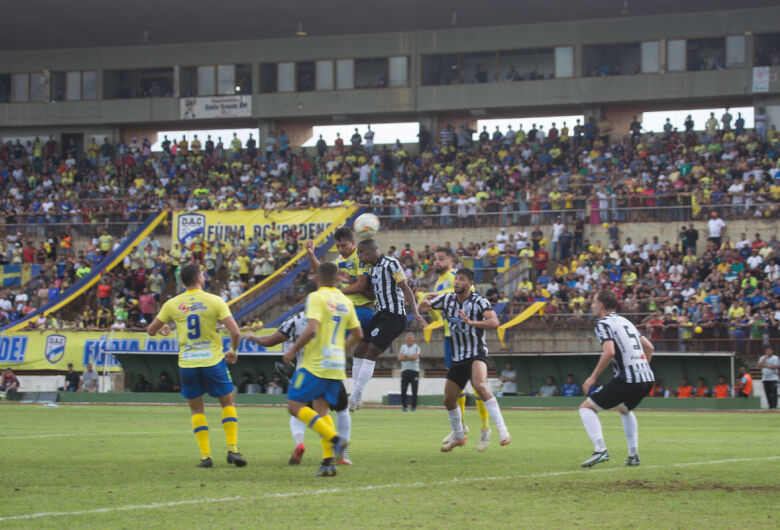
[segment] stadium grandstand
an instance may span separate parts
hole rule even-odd
[[[615,294],[621,324],[640,352],[642,371],[633,382],[654,383],[642,406],[659,410],[655,426],[680,421],[666,411],[737,411],[778,408],[766,360],[780,348],[780,8],[777,0],[673,0],[427,1],[165,2],[16,2],[0,24],[0,400],[39,403],[183,404],[189,400],[203,467],[212,467],[205,414],[187,395],[178,346],[222,344],[230,368],[219,396],[231,464],[247,465],[236,445],[237,414],[234,405],[286,405],[300,425],[320,425],[324,452],[351,465],[341,422],[365,404],[381,429],[390,416],[384,405],[407,411],[406,388],[414,365],[412,407],[439,407],[455,381],[445,361],[453,322],[473,335],[468,361],[480,360],[483,335],[489,352],[487,386],[498,401],[469,394],[468,403],[490,411],[504,447],[511,440],[497,402],[515,430],[514,450],[534,428],[523,429],[516,408],[570,409],[601,389],[608,376],[591,376],[605,342],[593,315]],[[461,270],[499,319],[496,331],[461,312],[447,325],[438,313],[406,309],[406,327],[376,361],[370,385],[352,373],[366,370],[372,354],[348,352],[337,434],[325,412],[295,412],[285,396],[303,384],[281,360],[293,342],[264,346],[306,320],[300,315],[317,280],[359,283],[355,268],[382,276],[360,293],[343,293],[367,311],[380,297],[400,307],[402,295],[423,305]],[[179,496],[133,497],[85,473],[94,508],[29,500],[18,487],[0,522],[72,516],[173,509],[170,520],[137,519],[156,526],[183,524],[174,507],[202,502]],[[204,293],[183,312],[228,307],[242,334],[222,315],[215,340],[188,337],[159,319],[202,279]],[[344,256],[344,230],[366,213],[380,220],[374,239],[387,260]],[[0,439],[22,439],[45,456],[47,438],[68,441],[37,426],[26,431],[0,431]],[[391,471],[377,490],[457,483],[462,477],[432,474],[409,486]],[[144,417],[119,429],[119,413],[105,421],[122,437],[155,434]],[[286,502],[291,492],[269,489],[257,497],[214,498],[203,502]],[[280,522],[270,509],[268,523],[301,526],[323,521],[306,507]],[[716,448],[690,464],[739,462]],[[744,428],[772,456],[765,424]],[[459,420],[452,417],[442,452],[457,448]],[[562,474],[554,466],[521,476],[533,483]],[[507,520],[505,526],[549,525],[553,519]],[[656,522],[670,527],[723,521],[681,519]],[[127,526],[127,520],[88,520],[86,526]],[[252,465],[260,461],[254,441],[243,452]],[[91,417],[73,429],[102,433]],[[21,418],[22,405],[3,403],[0,409]],[[615,482],[618,493],[647,481]],[[491,431],[483,425],[479,440],[482,453]],[[345,488],[312,492],[323,500]],[[350,519],[345,526],[369,526],[372,521]],[[370,430],[356,421],[355,440]],[[333,345],[343,317],[333,318]],[[778,459],[746,452],[745,460]],[[410,502],[410,527],[420,505]],[[323,370],[331,348],[321,347]],[[683,434],[680,446],[699,444]],[[680,483],[664,493],[689,489]],[[402,352],[419,351],[411,362]]]

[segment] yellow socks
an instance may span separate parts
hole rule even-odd
[[[193,430],[203,459],[207,458],[211,456],[209,438],[208,427],[205,416],[206,415],[202,414],[193,414],[191,418]]]
[[[457,402],[459,407],[461,410],[461,416],[465,418],[465,410],[466,396],[465,392],[462,392],[458,398]]]
[[[323,451],[323,459],[332,458],[335,456],[333,448],[333,445],[328,438],[322,437],[320,438]],[[323,419],[335,433],[335,428],[334,423],[330,415],[328,415],[321,419]]]
[[[337,434],[330,416],[321,417],[313,408],[305,406],[301,408],[297,414],[297,418],[320,435],[328,442]]]
[[[236,408],[233,406],[222,407],[222,425],[225,432],[226,441],[228,449],[231,452],[237,453],[237,431],[238,429]]]
[[[489,421],[489,413],[485,405],[483,400],[476,391],[474,393],[476,401],[476,405],[481,422],[481,429],[486,430],[490,428]]]

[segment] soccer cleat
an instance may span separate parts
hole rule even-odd
[[[212,458],[208,457],[201,460],[197,467],[202,468],[212,468],[213,466]]]
[[[590,458],[580,464],[581,467],[591,467],[598,463],[603,462],[609,461],[610,457],[608,451],[604,450],[603,452],[598,452],[594,451]]]
[[[352,413],[354,412],[362,407],[362,400],[358,400],[356,401],[348,401],[348,410]]]
[[[408,411],[407,408],[403,407],[405,408],[402,408],[402,412],[406,412]]]
[[[338,462],[337,461],[338,465],[353,465],[353,463],[349,457],[345,455],[342,455],[342,456]]]
[[[247,460],[242,457],[241,453],[237,452],[228,451],[227,456],[227,464],[234,464],[238,467],[242,467],[247,465]]]
[[[452,440],[453,432],[450,432],[442,441],[443,445],[448,443]],[[467,425],[464,423],[465,424],[462,424],[463,428],[463,432],[465,436],[469,433],[469,429]]]
[[[302,442],[296,445],[296,446],[289,460],[289,465],[296,465],[301,463],[303,455],[305,451],[305,446]]]
[[[477,446],[477,450],[482,453],[488,446],[490,441],[491,429],[490,428],[486,429],[482,429],[479,440]]]
[[[349,444],[349,440],[344,439],[336,435],[331,441],[333,447],[334,455],[341,455],[344,450],[346,449]]]
[[[625,466],[639,466],[640,464],[640,460],[638,456],[639,455],[631,455],[629,456],[628,456],[625,462]]]
[[[441,452],[450,452],[453,448],[465,445],[467,440],[465,435],[459,440],[457,440],[453,437],[449,442],[445,444],[440,448]]]
[[[509,445],[511,442],[511,437],[508,431],[505,431],[500,433],[500,445],[503,446]]]
[[[315,476],[320,477],[329,477],[336,476],[337,472],[336,466],[332,464],[332,458],[323,459],[323,460],[319,469],[315,474]]]

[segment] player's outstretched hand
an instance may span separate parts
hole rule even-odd
[[[225,359],[228,364],[234,364],[237,362],[238,356],[236,351],[231,349],[226,353],[225,354]]]
[[[309,239],[305,244],[305,248],[307,252],[314,252],[314,243],[313,239]]]
[[[163,336],[168,336],[171,334],[171,330],[167,324],[165,324],[159,329],[159,334]]]

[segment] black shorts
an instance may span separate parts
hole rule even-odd
[[[460,390],[464,388],[472,376],[472,365],[474,361],[483,362],[487,365],[487,358],[483,356],[479,356],[452,365],[448,370],[446,378],[459,386]]]
[[[348,405],[348,395],[345,387],[342,381],[340,385],[339,397],[336,405],[330,404],[329,405],[330,410],[333,411],[340,412],[347,409]],[[307,406],[312,407],[313,403],[308,401]]]
[[[623,403],[629,410],[633,410],[649,393],[653,386],[653,382],[633,383],[627,383],[618,379],[614,379],[605,385],[597,392],[591,395],[590,398],[599,408],[605,410],[613,408]]]
[[[395,339],[405,331],[406,327],[407,319],[406,315],[400,315],[384,311],[379,311],[362,327],[363,335],[362,341],[374,345],[383,352],[388,348]]]

